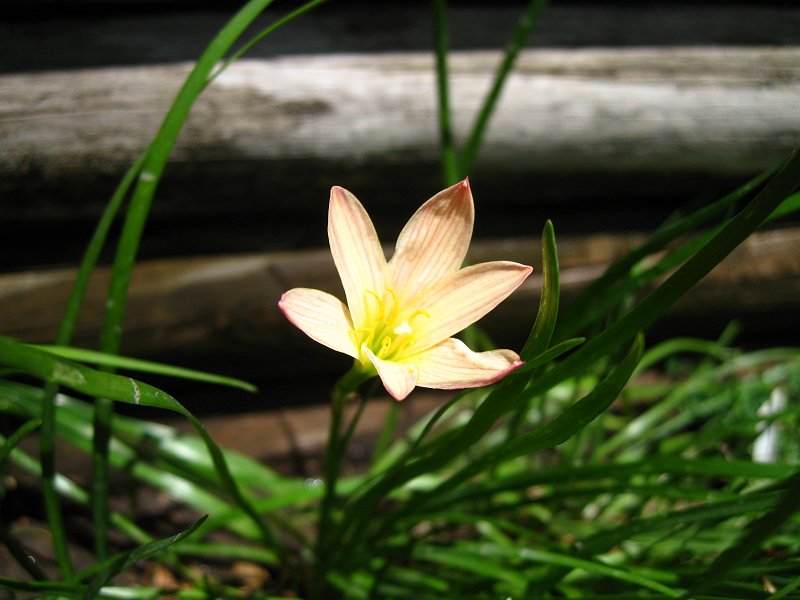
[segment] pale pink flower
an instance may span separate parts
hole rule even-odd
[[[334,296],[316,289],[296,288],[284,293],[278,305],[289,320],[310,337],[325,346],[353,357],[361,368],[379,376],[389,393],[398,400],[404,399],[415,386],[443,389],[457,389],[484,386],[499,380],[523,363],[513,351],[503,349],[477,353],[452,336],[485,315],[515,290],[532,271],[531,267],[508,261],[488,262],[461,268],[471,238],[474,216],[473,198],[467,179],[438,193],[419,208],[400,233],[393,257],[387,262],[370,218],[361,204],[351,193],[340,187],[332,187],[329,208],[328,233],[332,254],[346,294],[346,305]]]

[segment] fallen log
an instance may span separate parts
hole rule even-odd
[[[778,48],[643,48],[527,51],[522,54],[488,130],[484,147],[471,174],[479,205],[485,207],[482,235],[526,235],[530,223],[552,218],[566,231],[595,231],[653,227],[675,207],[700,194],[714,195],[778,160],[799,140],[800,47]],[[325,244],[323,229],[307,227],[309,220],[324,218],[326,192],[333,183],[347,187],[376,207],[385,228],[402,221],[413,206],[440,189],[432,56],[426,53],[285,57],[240,62],[213,83],[195,107],[175,149],[157,197],[142,251],[145,257],[301,248]],[[0,266],[5,269],[77,259],[84,240],[117,179],[153,136],[189,65],[181,64],[0,75]],[[459,139],[466,134],[500,56],[495,52],[461,52],[451,57],[454,122]]]
[[[129,298],[123,347],[123,354],[227,372],[270,385],[313,373],[325,376],[339,372],[350,360],[313,343],[288,323],[276,306],[281,294],[292,287],[316,287],[343,296],[328,250],[316,250],[293,253],[270,253],[146,261],[136,267]],[[730,319],[739,318],[750,333],[785,338],[800,322],[800,228],[785,228],[755,234],[677,304],[666,317],[660,335],[717,335]],[[75,271],[71,269],[50,270],[0,275],[0,332],[30,342],[48,343],[53,339]],[[535,265],[535,272],[523,286],[481,322],[483,326],[499,344],[518,349],[535,316],[541,285],[540,253],[537,240],[529,239],[474,243],[470,254],[472,263],[495,259],[515,260]],[[563,302],[567,304],[581,288],[598,275],[609,261],[619,256],[643,238],[638,235],[599,235],[584,237],[561,236],[559,243]],[[109,272],[101,267],[93,279],[74,340],[77,346],[95,347],[102,317]]]

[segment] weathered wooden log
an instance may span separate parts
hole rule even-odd
[[[484,165],[503,166],[517,172],[550,170],[587,172],[609,170],[749,172],[768,165],[800,139],[800,119],[795,108],[800,96],[800,47],[786,48],[698,48],[528,51],[521,56],[489,130],[482,158]],[[230,67],[199,100],[171,159],[177,163],[197,162],[199,174],[207,163],[239,161],[318,161],[344,164],[434,162],[438,159],[433,65],[431,55],[421,54],[297,57],[241,62]],[[11,178],[35,172],[43,180],[76,173],[114,173],[134,160],[153,135],[190,65],[165,65],[1,76],[2,144],[0,171]],[[455,53],[451,58],[453,107],[457,132],[464,134],[480,103],[500,56],[494,52]]]
[[[341,295],[340,285],[327,250],[291,253],[176,259],[140,263],[136,268],[125,326],[124,353],[133,356],[157,358],[233,372],[258,381],[277,381],[312,372],[329,374],[343,368],[348,360],[312,342],[288,323],[276,306],[281,293],[294,286],[317,287]],[[673,308],[667,318],[668,334],[715,335],[731,318],[741,318],[747,327],[760,334],[784,334],[800,324],[800,228],[787,228],[755,234]],[[0,332],[32,342],[51,342],[75,271],[58,270],[0,275]],[[582,238],[561,237],[559,246],[564,303],[602,271],[604,265],[640,240],[639,236],[602,236]],[[535,273],[522,287],[483,321],[483,325],[499,343],[519,348],[535,316],[542,278]],[[109,271],[100,269],[90,288],[75,343],[86,347],[95,345],[105,299]],[[540,273],[538,243],[533,238],[495,243],[474,243],[470,260],[511,259],[533,264]]]
[[[711,193],[728,189],[728,183],[773,163],[800,140],[800,47],[782,48],[685,48],[590,50],[536,50],[523,53],[499,105],[473,176],[478,201],[484,205],[483,234],[526,235],[528,224],[551,217],[567,230],[653,226],[688,194],[709,193],[702,181],[710,176],[728,178]],[[144,256],[264,250],[324,244],[320,229],[307,230],[305,222],[322,217],[329,185],[342,184],[379,207],[386,228],[403,220],[410,208],[439,189],[434,78],[430,54],[412,54],[287,57],[238,63],[214,83],[197,104],[176,147],[153,209],[153,223],[143,246]],[[0,75],[0,259],[4,267],[75,259],[116,178],[151,139],[189,64]],[[487,88],[499,55],[493,52],[469,52],[451,56],[452,92],[457,134],[463,137]],[[51,248],[54,235],[64,244],[55,257]]]

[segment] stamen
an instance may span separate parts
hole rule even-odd
[[[383,358],[392,346],[392,340],[389,336],[385,336],[381,342],[381,347],[377,354],[379,357]]]
[[[419,309],[421,310],[417,310],[409,317],[409,321],[413,322],[414,319],[419,316],[423,316],[427,318],[428,319],[432,318],[431,317],[428,311],[423,310]]]
[[[376,300],[378,307],[379,312],[377,318],[374,320],[382,321],[384,316],[384,305],[383,300],[377,293],[372,290],[366,289],[364,293],[365,293],[365,297],[372,296]],[[366,301],[364,305],[368,304]]]
[[[388,292],[392,298],[392,308],[389,317],[387,318],[387,322],[392,322],[396,319],[398,311],[398,298],[396,292],[391,288],[387,287],[385,290],[384,295]]]
[[[374,335],[374,330],[366,328],[360,329],[352,329],[348,332],[351,336],[357,346],[359,347],[363,344],[370,344]],[[366,334],[366,339],[361,338]]]

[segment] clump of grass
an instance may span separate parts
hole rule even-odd
[[[544,288],[522,356],[527,364],[496,385],[458,394],[394,441],[394,421],[388,420],[367,471],[315,486],[218,446],[195,417],[170,395],[143,381],[153,372],[248,388],[245,382],[117,356],[130,274],[149,209],[170,149],[195,99],[226,65],[266,34],[320,2],[310,2],[232,51],[232,47],[269,1],[252,0],[214,39],[188,78],[156,138],[123,179],[89,245],[55,347],[35,347],[0,336],[0,363],[9,369],[0,380],[0,411],[19,419],[19,428],[0,442],[0,472],[11,464],[40,478],[60,579],[49,579],[7,527],[0,524],[0,540],[30,576],[27,580],[0,577],[0,588],[55,597],[156,598],[167,589],[113,586],[114,577],[144,560],[161,562],[188,585],[170,594],[190,598],[287,597],[400,598],[800,598],[800,526],[797,515],[800,486],[800,425],[794,399],[800,395],[800,348],[777,348],[742,353],[727,340],[672,339],[646,350],[643,334],[668,308],[763,223],[797,210],[800,152],[721,199],[692,213],[676,215],[639,247],[609,267],[566,311],[561,310],[557,247],[553,224],[546,223],[542,236]],[[503,82],[546,2],[532,1],[524,14],[465,147],[459,153],[449,128],[445,2],[435,1],[444,180],[451,183],[464,175],[473,161]],[[133,515],[113,511],[108,501],[108,471],[111,466],[125,470],[134,480],[168,493],[206,517],[164,538],[142,529]],[[130,196],[118,249],[100,353],[68,348],[86,285],[116,213]],[[259,563],[273,574],[269,590],[243,592],[188,568],[197,559]],[[63,499],[85,507],[93,519],[95,564],[79,571],[72,564],[60,506]],[[55,470],[55,433],[93,458],[92,494]],[[136,418],[113,415],[113,402],[155,407],[183,414],[197,430],[192,436]],[[332,457],[341,459],[360,412],[332,429]],[[22,452],[18,443],[38,428],[42,445],[38,460]],[[110,531],[127,538],[131,548],[112,553]],[[136,378],[115,374],[116,369],[139,373]]]

